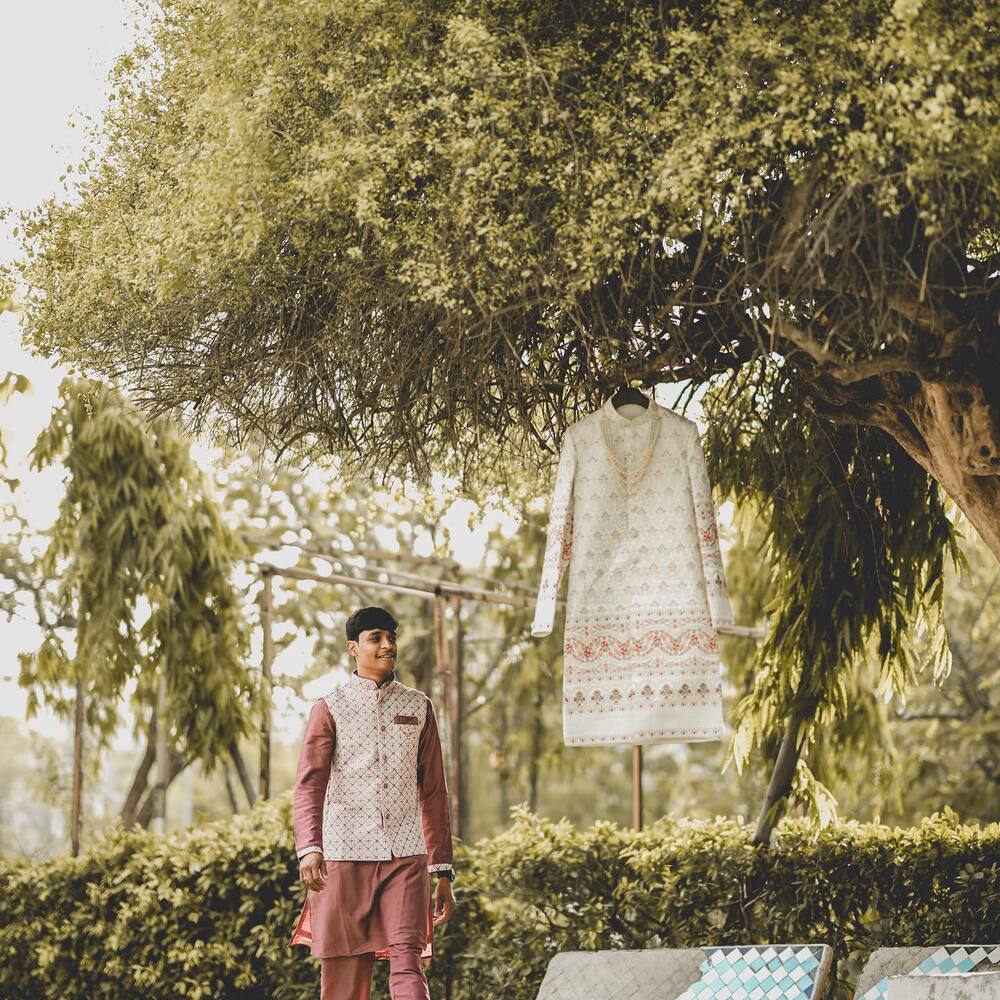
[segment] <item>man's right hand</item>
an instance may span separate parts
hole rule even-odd
[[[322,853],[314,852],[304,856],[300,861],[300,881],[309,889],[317,892],[323,889],[326,883],[326,868]]]

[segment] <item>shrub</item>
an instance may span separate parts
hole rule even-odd
[[[797,820],[780,824],[771,847],[753,846],[750,829],[734,821],[661,820],[639,832],[601,821],[584,830],[537,816],[519,806],[507,831],[475,845],[456,845],[458,912],[435,936],[436,955],[428,971],[434,1000],[526,1000],[534,998],[551,954],[564,949],[670,947],[779,941],[824,941],[837,950],[837,999],[848,997],[865,956],[877,946],[1000,940],[1000,826],[966,827],[948,810],[909,830],[855,822],[836,824],[817,834]],[[294,1000],[318,997],[318,968],[305,949],[287,944],[302,902],[290,832],[288,796],[243,816],[164,838],[116,829],[83,857],[0,866],[0,996],[27,1000],[121,998],[268,998]],[[378,962],[375,991],[386,997],[387,962]]]

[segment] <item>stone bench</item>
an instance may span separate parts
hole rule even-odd
[[[822,944],[779,944],[769,945],[712,947],[701,949],[663,949],[576,951],[559,952],[550,961],[536,1000],[722,1000],[820,1000],[832,962],[832,949]]]
[[[967,989],[969,998],[1000,997],[1000,993],[993,993],[1000,985],[1000,976],[991,975],[973,976],[967,974],[1000,970],[1000,945],[956,945],[926,947],[888,948],[877,949],[868,959],[859,979],[855,1000],[895,1000],[902,996],[916,1000],[952,1000],[952,986],[959,985],[945,982],[945,978],[960,977]]]

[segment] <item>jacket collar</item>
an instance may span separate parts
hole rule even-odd
[[[383,697],[389,694],[398,682],[394,670],[390,674],[380,685],[371,679],[360,676],[355,668],[348,678],[348,685],[352,692],[361,695],[370,695],[377,692]]]
[[[649,400],[649,405],[644,412],[634,417],[627,417],[619,413],[613,404],[613,395],[608,397],[601,407],[602,414],[610,420],[624,425],[642,423],[658,413],[662,408],[652,397],[651,393],[643,393]]]

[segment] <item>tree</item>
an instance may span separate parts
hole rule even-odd
[[[966,574],[948,581],[946,607],[948,637],[954,666],[946,682],[939,686],[925,681],[890,715],[900,780],[906,789],[906,815],[926,814],[951,804],[965,819],[991,823],[1000,817],[1000,670],[997,664],[998,624],[1000,620],[1000,571],[985,546],[969,541]]]
[[[16,591],[31,593],[43,636],[39,649],[20,655],[20,682],[28,692],[29,715],[42,700],[65,717],[75,717],[78,734],[85,722],[94,750],[101,751],[121,720],[123,705],[131,701],[137,728],[148,727],[150,739],[122,813],[127,823],[150,817],[154,800],[146,793],[157,726],[169,724],[170,780],[197,758],[209,769],[251,729],[254,687],[246,665],[248,630],[232,580],[234,560],[246,550],[224,522],[178,429],[164,418],[148,423],[122,396],[108,386],[69,377],[61,384],[59,404],[32,450],[32,465],[37,470],[60,461],[67,469],[66,490],[43,552],[36,558],[27,553],[28,530],[23,518],[8,520],[15,529],[0,547],[0,572],[14,587],[5,600],[16,600]],[[158,677],[165,680],[165,702],[157,707]]]
[[[224,427],[237,442],[255,434],[280,448],[377,460],[388,469],[458,468],[468,480],[509,479],[544,456],[565,425],[622,381],[709,383],[710,462],[715,478],[761,506],[774,558],[788,560],[773,634],[765,645],[741,746],[785,728],[785,749],[772,797],[782,798],[819,714],[844,712],[843,680],[874,640],[888,681],[908,673],[900,658],[908,623],[926,618],[939,635],[941,554],[955,547],[939,491],[945,491],[1000,558],[998,256],[998,9],[982,0],[749,3],[506,2],[495,8],[389,0],[374,4],[169,0],[145,43],[119,63],[109,112],[73,204],[48,203],[27,218],[28,338],[42,351],[135,385],[153,413],[182,406],[191,425]],[[725,473],[734,452],[756,457],[733,477]],[[826,542],[800,544],[799,531],[820,531]],[[817,500],[828,522],[803,516]]]

